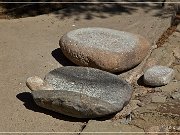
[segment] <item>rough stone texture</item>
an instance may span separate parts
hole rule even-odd
[[[173,132],[174,131],[172,131],[175,126],[167,126],[161,125],[163,126],[154,126],[150,127],[146,130],[147,134],[153,135],[157,135],[165,133]],[[173,134],[175,133],[171,133]],[[149,132],[150,132],[150,133],[149,134]],[[153,133],[152,134],[152,132],[153,132]]]
[[[161,47],[154,50],[153,51],[149,58],[148,57],[148,62],[152,60],[152,59],[157,62],[153,62],[156,63],[159,65],[166,66],[170,66],[175,60],[174,55],[173,57],[173,53],[169,46],[165,47]],[[146,70],[145,68],[144,70]]]
[[[180,100],[180,89],[176,91],[171,94],[171,96],[173,99],[177,99]]]
[[[116,134],[123,134],[123,132],[128,132],[128,135],[133,135],[135,131],[136,132],[138,132],[135,134],[140,135],[141,135],[145,134],[143,129],[141,129],[135,126],[131,125],[120,124],[120,123],[113,121],[115,122],[109,121],[102,121],[102,122],[100,121],[90,120],[87,124],[86,126],[80,135],[87,135],[85,134],[92,135],[101,134],[112,135],[112,131],[113,132]],[[97,133],[92,133],[93,132],[99,132]],[[142,133],[137,133],[140,132]],[[89,131],[90,133],[88,133]]]
[[[116,120],[123,118],[124,118],[129,115],[130,115],[132,111],[140,106],[143,106],[143,102],[142,104],[139,100],[130,100],[129,104],[123,108],[123,110],[116,114],[113,119]]]
[[[147,62],[146,62],[151,53],[152,49],[151,52],[150,50],[146,57],[139,65],[132,69],[126,72],[120,74],[119,77],[123,78],[124,79],[131,84],[137,83],[137,81],[143,74],[143,70]]]
[[[144,74],[144,83],[151,86],[160,86],[168,84],[174,77],[174,70],[170,68],[163,66],[153,66],[153,67],[148,69]]]
[[[60,43],[59,44],[61,49],[65,56],[78,65],[85,66],[87,66],[97,68],[111,72],[118,72],[122,71],[127,70],[139,64],[145,57],[150,49],[150,45],[146,39],[139,35],[134,34],[126,32],[110,29],[104,28],[92,27],[90,28],[83,28],[71,31],[66,34],[60,39]]]
[[[131,97],[132,89],[130,85],[125,81],[119,78],[115,75],[111,74],[107,72],[92,68],[82,67],[64,67],[53,70],[46,75],[45,80],[52,86],[54,90],[50,91],[33,91],[32,94],[37,105],[63,114],[75,117],[84,118],[89,118],[98,117],[114,113],[120,111],[128,102]]]
[[[180,65],[177,65],[172,68],[175,70],[175,79],[179,81],[180,81]]]
[[[161,91],[166,93],[170,93],[175,91],[179,89],[180,89],[180,81],[175,81],[171,82],[167,85],[155,88],[155,91]]]
[[[174,126],[176,126],[180,124],[180,118],[179,120],[180,114],[179,109],[180,105],[179,101],[175,101],[177,102],[173,102],[157,103],[153,103],[147,104],[142,107],[136,108],[138,109],[133,110],[133,118],[130,124],[132,124],[144,129],[144,130],[150,132],[147,130],[151,127],[157,126],[162,127],[168,127],[169,125]]]
[[[134,91],[132,97],[133,99],[140,96],[145,96],[147,93],[152,91],[152,88],[148,88],[143,86],[136,86],[135,88],[134,86]]]
[[[180,39],[179,42],[178,41],[177,46],[173,45],[175,46],[173,49],[173,54],[175,58],[174,64],[176,65],[180,65],[180,44],[179,46]],[[177,34],[174,35],[177,36],[179,38]]]
[[[166,96],[160,95],[154,95],[152,98],[152,103],[162,103],[166,102]]]
[[[178,46],[173,50],[175,58],[180,59],[180,46]]]

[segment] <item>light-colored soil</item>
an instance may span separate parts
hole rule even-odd
[[[62,10],[54,14],[48,14],[34,17],[22,18],[23,19],[0,20],[0,87],[1,92],[0,99],[0,132],[52,132],[78,132],[82,130],[84,123],[88,120],[82,120],[69,117],[52,112],[38,107],[34,104],[29,90],[26,86],[25,82],[28,77],[36,75],[43,78],[46,73],[55,68],[63,66],[74,65],[63,56],[58,44],[60,37],[65,33],[71,30],[84,27],[89,27],[93,26],[98,27],[104,27],[136,33],[146,37],[153,46],[160,36],[170,25],[170,17],[166,17],[158,16],[157,14],[161,13],[161,9],[153,6],[148,10],[138,7],[131,7],[135,9],[130,12],[119,12],[115,14],[112,14],[108,12],[102,12],[98,13],[91,11],[85,12],[82,11],[68,16],[68,12],[66,17],[62,18],[62,14],[66,12],[66,10]],[[90,19],[86,18],[88,12],[92,13],[94,16]],[[107,17],[98,17],[100,14]]]

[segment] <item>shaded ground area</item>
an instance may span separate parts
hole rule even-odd
[[[27,4],[9,4],[3,3],[5,4],[0,4],[1,9],[0,18],[7,18],[5,19],[15,18],[30,17],[40,15],[49,13],[56,10],[61,9],[70,5],[62,4],[35,4],[31,3]]]
[[[52,3],[48,4],[42,3],[41,4],[35,3],[26,3],[28,4],[15,3],[11,4],[7,3],[1,3],[0,5],[1,9],[0,18],[17,18],[35,16],[43,14],[46,14],[59,9],[64,9],[65,7],[65,10],[61,10],[60,12],[56,12],[54,13],[59,15],[61,19],[63,18],[75,16],[78,21],[80,14],[84,14],[85,15],[84,19],[92,19],[95,17],[106,18],[106,17],[124,13],[133,14],[133,12],[136,12],[137,8],[142,8],[146,11],[144,12],[149,12],[150,10],[157,9],[161,10],[164,1],[162,0],[158,0],[163,3],[156,4],[156,6],[153,5],[155,4],[143,3],[128,3],[121,4],[115,3],[107,4],[101,3],[97,4],[79,3],[74,4],[72,3]],[[112,1],[104,0],[90,0],[88,1],[78,0],[78,2],[123,2],[123,0],[110,0]],[[34,0],[24,1],[26,2],[74,2],[75,0],[62,1],[52,0],[54,1]],[[127,2],[141,2],[141,0],[132,1],[130,0],[124,0]],[[159,16],[162,15],[162,12],[158,12],[155,16]],[[17,0],[8,0],[6,1],[12,2],[16,2]],[[108,16],[104,15],[107,14]],[[153,1],[155,0],[150,0]]]

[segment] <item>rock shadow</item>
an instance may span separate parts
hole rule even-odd
[[[25,104],[23,104],[26,108],[27,109],[31,110],[35,112],[44,113],[44,114],[52,116],[54,118],[61,120],[73,122],[85,122],[87,123],[90,119],[88,118],[76,118],[64,115],[50,110],[40,107],[37,105],[36,104],[34,101],[32,96],[30,92],[23,92],[16,95],[16,96],[19,100],[23,102]],[[111,119],[113,118],[115,114],[113,114],[106,116],[97,118],[93,118],[92,120],[102,121]]]
[[[144,75],[143,75],[137,80],[137,84],[140,86],[148,86],[144,83],[143,79]]]
[[[89,120],[87,119],[73,118],[73,117],[62,115],[64,114],[57,113],[53,111],[40,107],[37,105],[36,104],[34,101],[32,96],[31,93],[27,92],[22,92],[24,93],[20,93],[15,96],[21,101],[25,103],[23,104],[26,108],[35,112],[44,113],[44,114],[52,116],[54,118],[61,120],[73,122],[86,122]]]
[[[55,59],[57,61],[62,65],[65,66],[78,66],[72,62],[65,56],[60,48],[58,48],[54,50],[51,52],[51,54]]]
[[[55,14],[57,18],[62,19],[74,17],[76,21],[83,19],[91,20],[95,18],[103,18],[101,19],[107,18],[111,16],[125,14],[130,15],[138,11],[139,7],[140,8],[146,13],[148,13],[152,11],[152,10],[156,11],[153,15],[153,16],[160,17],[164,14],[162,12],[164,11],[163,6],[163,0],[161,3],[152,3],[155,2],[154,0],[150,0],[149,2],[153,2],[151,3],[140,3],[138,2],[142,2],[142,0],[138,0],[134,1],[130,0],[125,0],[128,2],[134,2],[132,3],[115,3],[117,2],[121,2],[117,0],[110,0],[112,1],[106,0],[96,0],[97,3],[88,3],[72,4],[72,6],[70,6],[61,10],[55,11],[54,14]],[[113,2],[111,3],[100,3],[102,2]],[[88,0],[90,1],[92,0]],[[136,1],[137,3],[135,3]]]
[[[146,85],[144,82],[144,78],[143,80],[144,76],[143,74],[137,81],[137,83],[139,86],[143,86],[149,88],[155,88],[159,86],[152,86]]]
[[[127,69],[123,71],[112,73],[114,74],[119,76],[119,75],[130,72],[134,72],[132,71],[134,70],[140,65],[138,64],[134,66],[129,69]]]

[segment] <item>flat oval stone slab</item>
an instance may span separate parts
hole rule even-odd
[[[83,28],[71,31],[61,37],[59,44],[62,51],[66,57],[76,64],[82,66],[92,67],[101,69],[106,71],[113,72],[118,72],[130,69],[140,63],[145,57],[150,48],[150,46],[147,40],[141,36],[137,35],[127,32],[104,28],[92,27],[90,28]]]
[[[115,75],[107,72],[92,68],[84,67],[70,67],[64,67],[56,69],[50,72],[46,76],[44,80],[52,86],[54,90],[47,90],[31,91],[36,104],[47,109],[51,110],[67,115],[74,117],[83,118],[94,118],[103,116],[118,112],[128,103],[131,97],[132,91],[132,87],[125,81],[120,79]]]
[[[160,86],[168,84],[174,77],[175,76],[174,71],[174,70],[168,67],[164,66],[154,66],[150,68],[144,73],[144,83],[151,86]]]

